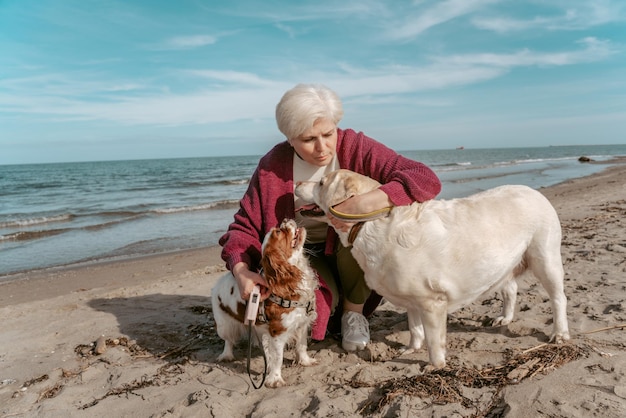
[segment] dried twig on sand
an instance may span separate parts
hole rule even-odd
[[[361,408],[360,412],[366,415],[378,412],[395,398],[399,396],[416,396],[430,399],[433,404],[460,403],[467,408],[476,408],[478,416],[483,416],[488,411],[480,411],[480,405],[463,395],[462,388],[473,388],[494,387],[492,401],[487,405],[487,409],[493,408],[497,396],[503,387],[518,383],[539,373],[547,373],[569,362],[587,355],[588,349],[571,344],[542,344],[514,355],[502,364],[480,369],[461,367],[448,367],[420,375],[408,377],[390,379],[382,383],[381,389],[382,395],[376,400],[370,401]],[[364,386],[363,382],[353,382],[357,385]]]

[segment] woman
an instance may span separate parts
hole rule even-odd
[[[263,300],[269,295],[266,282],[258,272],[261,255],[261,244],[266,232],[286,218],[294,218],[307,229],[307,242],[311,263],[319,274],[321,287],[317,295],[318,319],[311,334],[314,340],[324,339],[329,316],[337,309],[343,312],[341,319],[342,347],[348,351],[363,349],[369,341],[369,325],[364,313],[364,306],[376,306],[380,297],[370,291],[364,280],[363,273],[347,248],[342,246],[334,231],[324,223],[300,216],[296,211],[298,204],[293,188],[300,181],[316,181],[329,172],[341,168],[350,169],[379,181],[382,185],[379,189],[349,199],[335,208],[343,213],[365,213],[395,205],[408,205],[416,201],[422,202],[434,198],[441,190],[441,183],[435,174],[424,164],[407,159],[375,140],[349,129],[344,130],[337,127],[343,115],[342,104],[336,93],[324,86],[300,84],[285,93],[276,108],[277,125],[287,140],[278,144],[261,159],[232,223],[220,240],[222,256],[237,282],[243,299],[247,300],[254,286],[260,285]],[[352,225],[332,218],[334,228],[348,228]],[[343,305],[338,306],[341,296]]]

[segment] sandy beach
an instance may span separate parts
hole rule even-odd
[[[622,417],[626,406],[626,160],[595,175],[541,189],[558,211],[563,229],[562,247],[571,342],[558,346],[547,343],[551,325],[551,308],[545,292],[533,278],[520,281],[515,321],[507,327],[489,327],[490,321],[500,312],[501,298],[494,294],[448,316],[448,366],[443,370],[424,374],[427,351],[401,356],[400,349],[409,341],[405,312],[385,302],[371,318],[372,343],[357,355],[344,352],[333,338],[310,344],[309,351],[320,363],[306,368],[293,365],[293,351],[287,351],[282,374],[289,385],[280,389],[254,388],[246,371],[246,343],[237,346],[235,363],[221,364],[214,361],[224,346],[215,333],[210,304],[210,289],[224,271],[217,247],[125,260],[24,273],[0,284],[0,417],[165,417],[246,416],[250,417],[443,416],[481,416]],[[255,372],[262,369],[262,358],[256,350],[250,366]]]

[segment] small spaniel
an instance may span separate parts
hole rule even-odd
[[[281,375],[284,347],[291,342],[295,342],[296,363],[306,366],[318,363],[307,354],[308,329],[316,318],[315,305],[315,290],[318,285],[317,277],[310,265],[304,251],[306,232],[305,228],[298,228],[295,221],[285,219],[280,226],[269,231],[264,240],[262,247],[262,264],[265,279],[272,295],[260,305],[258,317],[254,327],[261,340],[268,362],[268,373],[265,386],[274,388],[286,385]],[[213,313],[216,324],[217,333],[225,342],[224,349],[217,361],[234,361],[233,346],[247,334],[244,322],[246,304],[240,295],[239,289],[232,274],[228,273],[221,277],[211,292]]]

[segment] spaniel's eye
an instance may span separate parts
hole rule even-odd
[[[319,184],[321,186],[323,186],[325,184],[325,180],[326,178],[324,177],[320,179]]]

